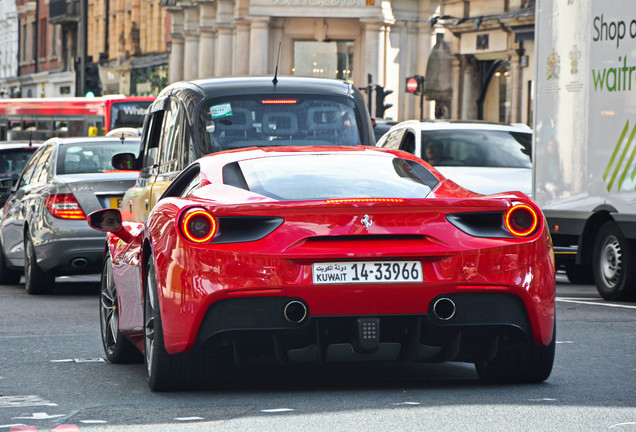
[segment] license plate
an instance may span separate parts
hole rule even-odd
[[[423,282],[421,261],[362,261],[358,262],[339,262],[313,263],[313,284],[344,284],[367,283],[402,283]]]
[[[122,201],[123,197],[111,197],[109,200],[111,209],[112,208],[116,208],[121,209]]]

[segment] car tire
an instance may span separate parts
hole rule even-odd
[[[11,269],[7,267],[6,260],[3,250],[3,246],[0,242],[0,285],[14,285],[19,283],[21,278],[22,272]]]
[[[490,383],[537,383],[545,381],[550,375],[552,370],[555,356],[556,332],[556,318],[552,340],[548,345],[534,344],[510,350],[500,351],[492,361],[482,362],[475,363],[477,373],[481,380]]]
[[[25,286],[27,293],[32,295],[47,294],[53,291],[55,280],[55,276],[51,273],[43,271],[38,265],[34,247],[30,236],[27,234],[24,241],[25,257],[24,273],[25,279]]]
[[[141,363],[143,359],[140,351],[120,332],[119,323],[119,300],[116,287],[113,276],[113,270],[111,258],[107,256],[104,265],[101,278],[100,295],[100,323],[102,340],[105,353],[108,360],[112,363],[120,364],[133,363]]]
[[[184,389],[193,382],[192,356],[188,354],[182,354],[170,355],[165,348],[162,322],[159,303],[154,263],[152,256],[147,260],[146,271],[146,284],[144,298],[144,356],[147,372],[148,383],[151,391],[170,391]]]
[[[594,276],[597,289],[599,293],[605,300],[618,301],[628,301],[636,298],[636,279],[635,252],[633,247],[625,237],[615,222],[609,221],[602,225],[595,239],[593,256]]]

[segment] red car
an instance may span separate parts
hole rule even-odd
[[[143,353],[152,390],[181,389],[209,373],[212,367],[201,359],[231,359],[239,365],[252,364],[254,359],[270,359],[281,364],[352,361],[473,362],[482,380],[498,382],[539,382],[548,378],[552,369],[555,345],[555,272],[551,240],[541,212],[531,200],[519,191],[484,197],[457,186],[421,159],[402,151],[363,147],[266,147],[223,152],[205,156],[189,166],[170,185],[144,222],[121,222],[121,214],[115,209],[99,210],[88,217],[93,228],[109,231],[102,279],[101,300],[102,339],[108,360],[114,363],[133,361]]]

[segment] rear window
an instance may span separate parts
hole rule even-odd
[[[0,178],[11,178],[15,181],[20,176],[27,162],[35,151],[36,147],[27,147],[29,148],[7,150],[0,152]]]
[[[329,97],[315,96],[275,95],[267,96],[259,95],[243,97],[218,98],[207,101],[201,114],[209,142],[210,152],[255,146],[310,145],[324,146],[329,145],[341,145],[350,146],[361,145],[363,136],[361,128],[364,123],[356,109],[353,101],[335,96]]]
[[[422,154],[417,156],[428,161],[426,149],[434,144],[437,152],[441,153],[434,165],[439,166],[506,167],[517,168],[531,168],[531,144],[532,134],[528,133],[487,130],[446,130],[442,131],[422,131]]]
[[[60,146],[57,164],[57,174],[99,173],[111,171],[115,170],[111,162],[112,156],[119,153],[130,153],[137,154],[139,147],[139,141],[121,143],[103,143],[69,144]]]
[[[425,198],[439,181],[424,166],[413,161],[402,159],[368,155],[355,155],[331,154],[311,155],[303,154],[262,158],[237,162],[225,166],[223,172],[224,182],[280,201],[303,200],[320,200],[338,198]]]

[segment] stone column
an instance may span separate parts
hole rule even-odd
[[[171,49],[169,61],[169,82],[171,83],[183,80],[184,78],[184,39],[182,33],[171,33]]]
[[[460,119],[473,120],[477,119],[478,115],[478,109],[477,102],[480,92],[480,82],[476,59],[472,56],[463,55],[459,60],[462,62],[463,80],[461,95]]]
[[[236,21],[235,22],[234,39],[235,43],[234,48],[234,64],[233,73],[236,75],[246,75],[249,73],[250,43],[250,23],[241,19]]]
[[[522,122],[522,108],[521,108],[523,97],[522,98],[523,84],[523,75],[521,65],[521,59],[526,50],[521,49],[516,50],[511,50],[508,52],[510,60],[510,64],[511,106],[510,119],[508,120],[512,123],[518,123]],[[515,36],[508,36],[512,38]]]
[[[184,6],[184,63],[183,80],[192,80],[198,78],[199,66],[198,62],[199,48],[199,33],[198,29],[199,23],[199,7],[192,5]]]
[[[232,57],[233,28],[228,22],[223,24],[217,24],[217,44],[216,48],[215,71],[215,76],[230,76],[232,73],[232,68],[233,64]]]
[[[264,19],[256,19],[251,21],[249,59],[249,75],[266,75],[268,72],[268,58],[269,36],[269,18]]]
[[[415,119],[420,119],[420,96],[411,94],[406,92],[405,87],[406,77],[418,74],[417,69],[417,63],[419,58],[418,43],[418,28],[416,24],[411,22],[406,22],[403,31],[405,35],[404,42],[400,47],[400,57],[402,65],[400,73],[400,87],[397,92],[398,96],[399,106],[398,110],[400,114],[398,120]]]
[[[451,98],[451,106],[450,119],[457,119],[461,118],[460,111],[461,105],[460,100],[460,96],[462,93],[461,82],[462,84],[462,73],[461,62],[458,56],[453,56],[452,63],[452,88],[453,90]]]
[[[230,0],[217,0],[216,22],[217,36],[215,55],[215,76],[229,76],[232,74],[233,64],[233,25],[232,25],[234,10],[234,2]]]
[[[433,45],[433,30],[430,26],[427,20],[418,22],[418,36],[416,62],[416,73],[425,77],[427,68],[428,61]],[[434,112],[434,102],[429,101],[424,98],[423,102],[418,99],[422,96],[417,96],[418,102],[423,108],[422,119],[428,119],[433,117],[432,113]],[[415,117],[419,119],[421,117]]]
[[[363,28],[364,63],[364,69],[365,85],[366,83],[366,74],[372,74],[374,84],[380,83],[383,78],[383,69],[381,66],[381,60],[380,51],[383,47],[382,40],[382,22],[374,21],[361,20]]]
[[[215,31],[209,27],[200,27],[199,43],[198,66],[197,78],[209,78],[214,76],[215,72]]]
[[[204,1],[199,0],[199,46],[197,76],[199,78],[208,78],[214,76],[215,46],[215,29],[216,9],[214,3],[208,0]]]
[[[183,80],[193,80],[197,78],[199,70],[198,55],[199,36],[198,32],[186,31],[185,33],[183,73]]]
[[[168,9],[171,14],[171,48],[169,58],[169,82],[171,83],[183,80],[184,60],[184,47],[183,24],[184,15],[182,9],[171,8],[173,9]]]

